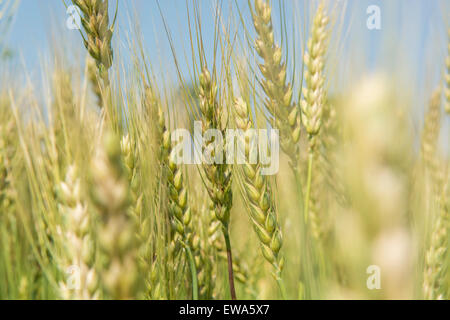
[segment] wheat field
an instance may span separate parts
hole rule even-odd
[[[120,1],[96,0],[60,1],[80,16],[75,41],[64,42],[56,31],[47,30],[52,41],[49,56],[40,63],[43,76],[31,77],[32,71],[8,58],[8,37],[19,1],[0,0],[0,49],[0,299],[44,300],[49,299],[92,300],[101,299],[192,300],[227,299],[450,299],[449,250],[450,207],[449,152],[450,114],[450,9],[444,2],[430,1],[443,7],[441,19],[424,18],[418,29],[430,23],[433,36],[419,66],[408,57],[407,39],[395,37],[387,22],[377,36],[382,46],[378,53],[389,68],[370,68],[366,60],[373,52],[361,48],[365,37],[356,35],[376,23],[376,14],[358,10],[359,1],[179,1],[181,15],[188,28],[176,30],[157,0],[154,9],[162,24],[155,32],[167,42],[166,52],[156,59],[161,43],[146,41],[140,22]],[[243,160],[187,162],[189,147],[180,152],[178,132],[190,134],[193,150],[199,135],[217,134],[199,146],[216,160],[222,149],[234,143],[228,134],[230,128],[246,134],[255,129],[277,132],[277,144],[260,147],[257,161],[252,161],[252,136],[244,135]],[[262,152],[278,161],[275,173],[265,174],[272,163],[264,163]],[[362,27],[350,23],[362,14]],[[185,38],[184,50],[174,42]],[[127,26],[117,16],[128,16]]]

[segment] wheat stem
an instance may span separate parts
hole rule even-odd
[[[191,275],[192,281],[192,287],[193,300],[198,300],[198,285],[197,272],[195,260],[191,250],[189,246],[185,247],[187,253],[190,266]]]
[[[230,292],[232,300],[236,300],[237,299],[234,281],[233,261],[231,248],[231,244],[229,234],[228,227],[224,227],[223,229],[224,239],[225,237],[226,248],[228,267],[228,274],[229,280]]]
[[[308,221],[309,211],[309,207],[311,188],[312,173],[313,167],[313,160],[314,158],[312,153],[310,153],[308,157],[308,168],[307,177],[306,192],[304,204],[304,218],[306,223]]]

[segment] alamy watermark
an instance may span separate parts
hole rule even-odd
[[[366,25],[369,30],[380,30],[381,28],[381,10],[379,6],[377,5],[371,5],[367,7],[366,13],[369,15],[366,22]]]
[[[177,165],[186,164],[235,164],[239,165],[247,163],[252,164],[261,164],[261,175],[273,175],[277,173],[279,169],[279,131],[276,129],[249,129],[244,131],[237,129],[227,129],[225,132],[225,138],[221,131],[217,129],[210,129],[202,132],[202,121],[194,121],[193,137],[187,129],[177,129],[173,131],[171,137],[174,147],[172,153],[172,159]]]
[[[369,290],[377,290],[381,289],[381,269],[379,266],[375,265],[371,265],[367,268],[366,273],[370,275],[369,276],[366,281],[366,285]]]

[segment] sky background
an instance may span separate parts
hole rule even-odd
[[[449,16],[447,0],[349,0],[347,10],[348,14],[345,23],[349,26],[346,30],[350,37],[358,37],[357,43],[365,53],[364,60],[368,68],[375,68],[384,59],[376,59],[381,46],[380,40],[383,36],[409,47],[408,54],[414,54],[416,59],[420,59],[427,54],[427,49],[433,41],[437,42],[445,29],[442,25]],[[21,0],[9,38],[8,44],[15,54],[21,56],[28,67],[37,68],[42,56],[50,55],[52,35],[56,35],[76,47],[80,39],[77,30],[70,30],[66,28],[67,15],[63,0]],[[153,59],[169,58],[170,52],[162,18],[157,5],[157,0],[119,0],[119,16],[117,24],[121,39],[125,38],[133,24],[135,15],[140,23],[145,44]],[[160,0],[159,5],[174,40],[176,52],[185,52],[189,48],[187,23],[186,4],[193,1],[177,0]],[[203,32],[208,51],[212,50],[213,28],[213,0],[200,0],[199,5],[202,15]],[[382,31],[370,31],[365,26],[367,15],[365,11],[371,3],[381,7]],[[285,1],[288,21],[293,21],[292,15],[296,15],[296,22],[303,20],[306,10],[302,0]],[[249,19],[246,0],[237,0],[239,7],[243,10],[244,18]],[[230,5],[234,5],[235,0],[224,0],[221,5],[226,16]],[[124,39],[120,45],[127,47]],[[115,5],[115,0],[110,0],[111,5]],[[273,5],[278,6],[279,2],[275,0]],[[336,0],[334,4],[346,1]],[[274,18],[278,18],[276,8]]]
[[[336,0],[331,3],[340,7],[347,6],[342,19],[342,28],[335,27],[334,47],[338,53],[335,58],[337,67],[334,85],[338,88],[357,81],[364,74],[381,71],[394,74],[402,74],[403,84],[415,92],[414,102],[418,108],[418,117],[422,116],[423,106],[431,91],[441,79],[446,51],[446,29],[450,20],[450,0]],[[133,26],[139,21],[148,58],[160,72],[176,78],[174,63],[163,21],[163,16],[172,37],[176,54],[180,61],[180,67],[183,73],[188,74],[191,68],[187,8],[188,3],[192,14],[192,0],[160,0],[161,15],[156,0],[118,0],[119,12],[115,37],[115,45],[119,50],[121,58],[128,58],[130,50],[127,39]],[[63,0],[21,0],[8,37],[7,46],[13,53],[12,62],[20,64],[31,74],[39,74],[44,61],[52,58],[55,39],[61,39],[65,47],[83,54],[80,33],[76,30],[70,30],[65,26],[68,18]],[[308,18],[311,11],[311,1],[289,0],[280,1],[274,0],[273,14],[275,29],[280,30],[279,4],[284,3],[290,48],[305,42],[300,30],[306,30],[303,24],[309,25]],[[214,0],[199,0],[205,49],[212,57],[214,33]],[[228,17],[230,5],[235,9],[237,4],[241,10],[246,24],[253,31],[246,0],[221,0],[221,5],[224,18]],[[369,5],[380,6],[382,26],[381,30],[369,30],[366,26],[368,15],[366,11]],[[115,8],[116,0],[110,0],[111,5]],[[296,59],[302,59],[298,53]],[[276,34],[278,41],[281,35]]]

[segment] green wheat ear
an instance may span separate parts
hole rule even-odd
[[[254,164],[246,163],[243,165],[242,172],[243,177],[241,186],[245,201],[246,202],[252,223],[261,245],[261,250],[264,257],[273,267],[275,280],[281,282],[281,274],[284,264],[284,260],[281,256],[280,252],[282,245],[282,239],[281,228],[279,224],[270,184],[266,176],[261,173],[262,167],[260,163]],[[250,112],[247,103],[240,98],[235,101],[235,120],[237,128],[241,130],[245,133],[252,128],[252,123],[250,119]],[[246,140],[246,152],[249,153],[249,147]],[[285,295],[284,286],[281,285],[283,295]],[[247,154],[245,159],[249,158]]]
[[[109,74],[109,70],[112,66],[113,60],[112,40],[114,29],[114,24],[110,26],[109,11],[109,0],[72,0],[72,3],[78,7],[83,15],[81,21],[82,27],[85,32],[83,36],[84,45],[92,60],[88,60],[88,77],[93,86],[93,90],[97,98],[100,107],[104,107],[109,103],[110,95],[109,89],[110,83]]]
[[[231,298],[235,301],[236,297],[234,282],[231,243],[229,234],[230,214],[233,202],[232,183],[232,166],[226,163],[220,164],[215,163],[211,164],[204,163],[202,167],[205,178],[205,185],[210,198],[213,204],[217,220],[221,222],[221,227],[225,240],[228,264],[229,281]],[[217,129],[221,131],[223,137],[225,137],[226,128],[222,120],[223,114],[225,110],[221,104],[217,102],[217,84],[206,67],[204,67],[200,75],[200,81],[199,98],[203,133],[210,129]],[[205,148],[211,150],[211,155],[215,154],[216,144],[212,140]],[[220,147],[227,145],[226,139]]]
[[[231,166],[227,164],[204,164],[203,166],[208,182],[207,186],[208,192],[215,207],[215,211],[217,218],[226,229],[230,221],[230,212],[232,205],[232,173]],[[204,68],[200,76],[200,108],[202,113],[203,131],[210,129],[218,129],[225,132],[221,119],[221,109],[216,100],[217,90],[217,85],[212,79],[208,70]],[[213,142],[206,147],[214,148]]]
[[[96,61],[100,74],[101,79],[107,80],[107,71],[111,68],[113,59],[113,51],[111,46],[111,42],[113,34],[114,26],[110,26],[109,21],[109,0],[72,0],[73,4],[79,7],[83,15],[81,22],[86,35],[85,34],[84,44],[92,58]]]

